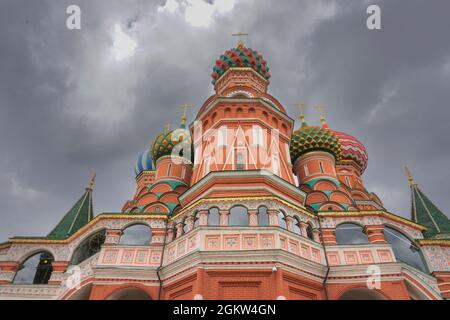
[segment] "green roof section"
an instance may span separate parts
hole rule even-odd
[[[56,239],[60,240],[69,238],[72,235],[88,223],[94,218],[92,199],[92,191],[94,186],[95,180],[95,174],[90,178],[89,184],[84,193],[81,197],[67,213],[53,230],[48,234],[47,239]]]
[[[165,180],[161,180],[154,184],[153,186],[154,186],[160,183],[166,183],[170,185],[173,191],[179,186],[186,186],[186,184],[182,182],[175,180],[171,180],[167,179]]]
[[[404,167],[407,174],[411,190],[411,217],[413,221],[424,226],[428,229],[424,232],[424,237],[427,239],[450,239],[450,220],[419,188],[412,175],[408,167]]]

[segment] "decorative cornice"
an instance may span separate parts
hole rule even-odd
[[[418,244],[423,245],[433,245],[446,246],[450,246],[450,239],[418,239],[420,240],[416,240]]]
[[[204,203],[229,202],[234,201],[248,201],[257,200],[262,201],[271,200],[276,201],[285,205],[295,210],[301,211],[304,214],[310,217],[315,218],[316,216],[307,210],[282,199],[274,196],[263,196],[261,197],[230,197],[216,198],[200,199],[195,202],[187,207],[181,210],[175,215],[170,218],[171,221],[176,219],[179,216],[190,210],[195,207]]]
[[[293,125],[295,121],[284,112],[276,107],[274,102],[273,105],[260,97],[256,98],[242,98],[236,99],[238,98],[224,97],[217,97],[209,102],[206,106],[202,106],[203,110],[197,115],[196,120],[201,118],[220,102],[245,103],[253,103],[258,102],[267,107],[274,112],[279,116]],[[192,133],[194,127],[194,121],[189,127]]]
[[[195,193],[198,190],[208,183],[208,182],[217,178],[267,178],[275,183],[279,184],[287,189],[291,192],[295,193],[305,198],[307,194],[303,191],[297,188],[297,187],[278,176],[267,170],[263,169],[258,169],[256,170],[234,171],[215,171],[211,172],[189,188],[187,191],[180,195],[179,199],[181,203],[190,195]]]
[[[216,83],[220,82],[220,81],[226,74],[234,71],[235,72],[241,72],[250,71],[252,72],[263,81],[268,83],[268,80],[266,79],[255,70],[253,68],[249,67],[229,67],[216,81]]]
[[[6,242],[4,243],[0,243],[0,249],[4,249],[10,247],[11,245],[11,243],[10,242]]]
[[[424,226],[416,223],[412,221],[389,212],[385,211],[372,210],[374,211],[357,211],[351,212],[329,211],[324,211],[318,212],[318,216],[325,217],[341,217],[364,216],[378,216],[385,217],[410,226],[418,229],[422,231],[428,229]]]
[[[39,238],[31,238],[33,237],[25,238],[10,238],[8,244],[17,243],[28,243],[51,244],[66,244],[71,242],[80,235],[84,233],[88,229],[99,221],[103,219],[133,219],[137,218],[140,219],[157,218],[161,218],[165,219],[168,217],[165,215],[158,215],[150,214],[152,215],[134,214],[125,214],[121,213],[115,214],[109,213],[105,213],[97,216],[87,224],[67,239],[62,240],[54,239],[49,239],[45,237]]]

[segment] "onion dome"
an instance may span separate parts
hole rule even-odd
[[[153,170],[153,165],[151,155],[151,151],[148,147],[144,152],[140,154],[136,162],[135,169],[134,167],[135,175],[138,176],[142,171]]]
[[[163,156],[170,155],[175,151],[173,155],[178,156],[183,156],[190,160],[191,154],[191,150],[192,142],[190,132],[183,123],[179,128],[171,130],[166,130],[158,136],[153,143],[151,150],[151,156],[155,165],[159,158]]]
[[[316,126],[308,126],[302,115],[301,117],[302,123],[301,127],[292,134],[290,148],[291,158],[293,163],[302,155],[310,151],[325,151],[333,154],[336,160],[339,161],[341,156],[341,146],[338,138],[335,133],[327,128]]]
[[[342,147],[341,159],[345,161],[346,160],[352,160],[356,162],[361,168],[361,173],[364,172],[367,167],[368,159],[368,154],[363,144],[357,139],[353,136],[339,131],[333,131],[338,138],[340,143]]]
[[[237,47],[229,50],[222,54],[218,60],[217,59],[214,67],[213,68],[212,79],[212,84],[215,84],[218,79],[231,67],[248,67],[253,69],[265,79],[268,81],[270,77],[269,69],[266,62],[261,54],[256,51],[246,47],[241,43]]]

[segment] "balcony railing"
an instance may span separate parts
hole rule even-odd
[[[160,264],[162,256],[162,246],[135,246],[120,245],[116,246],[104,246],[101,250],[97,266],[132,267],[158,267]]]
[[[330,266],[347,265],[372,264],[396,262],[395,256],[390,245],[386,244],[367,244],[361,245],[357,244],[355,245],[334,245],[326,247],[327,256]]]
[[[301,257],[318,263],[325,264],[325,259],[322,245],[313,241],[278,227],[235,227],[231,228],[223,227],[199,227],[167,244],[164,259],[164,266],[195,251],[230,251],[253,250],[262,250],[279,249],[287,251]]]

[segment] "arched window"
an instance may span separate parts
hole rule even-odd
[[[342,223],[336,227],[335,234],[337,243],[342,245],[359,244],[366,244],[370,242],[362,227],[356,224],[352,223]]]
[[[296,216],[294,217],[293,226],[293,232],[297,234],[301,235],[300,221],[298,217]]]
[[[105,241],[106,237],[106,229],[96,233],[92,235],[87,239],[82,242],[75,251],[72,258],[70,265],[77,265],[99,252],[101,249],[101,247]]]
[[[262,206],[258,208],[258,226],[269,226],[269,218],[268,211],[267,207],[263,206]]]
[[[53,270],[52,265],[54,258],[50,253],[44,251],[35,254],[29,257],[21,264],[20,264],[18,272],[17,272],[13,281],[13,284],[47,284],[51,276]]]
[[[208,226],[218,226],[220,222],[220,218],[219,209],[217,208],[211,208],[210,210],[209,208],[208,221]]]
[[[410,239],[400,232],[385,225],[384,232],[386,240],[391,246],[397,259],[422,271],[428,274],[428,270],[424,262],[423,257],[419,248]]]
[[[282,211],[280,210],[278,214],[278,223],[281,228],[287,229],[286,216],[286,214]]]
[[[120,241],[119,245],[150,245],[152,236],[150,227],[142,224],[134,224],[124,229]]]
[[[243,206],[236,206],[232,208],[231,208],[229,216],[229,226],[247,226],[249,221],[248,212],[247,208]]]
[[[308,225],[306,229],[307,237],[308,238],[311,240],[314,240],[313,228],[312,227],[308,222]]]

